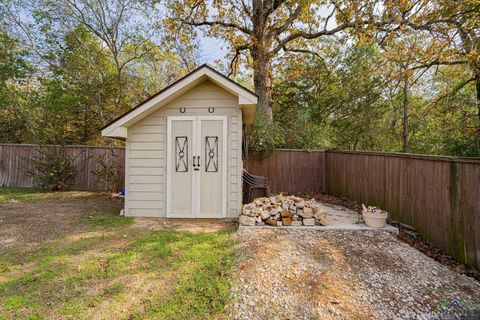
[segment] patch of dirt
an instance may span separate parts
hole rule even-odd
[[[114,199],[105,194],[101,194],[88,192],[67,192],[64,197],[49,199],[45,199],[11,202],[0,204],[0,250],[4,250],[9,248],[34,246],[39,243],[48,240],[71,234],[84,228],[83,224],[77,222],[87,214],[93,210],[100,211],[110,211],[114,210],[119,212],[124,203],[120,200]]]
[[[238,240],[237,247],[239,264],[234,273],[230,314],[234,319],[434,319],[447,319],[438,316],[445,302],[467,306],[466,311],[480,315],[480,284],[474,280],[454,272],[401,241],[391,234],[377,231],[373,232],[287,230],[263,229],[243,229],[237,233]],[[451,314],[456,318],[464,311],[454,307]]]
[[[134,219],[132,226],[134,228],[147,228],[153,230],[157,230],[172,229],[178,231],[183,231],[196,233],[197,232],[215,232],[223,230],[231,230],[237,226],[237,219],[177,219],[155,218],[143,218],[139,217]]]

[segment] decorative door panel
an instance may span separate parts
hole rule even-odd
[[[224,190],[226,187],[224,178],[226,177],[226,165],[224,141],[224,137],[226,137],[226,124],[223,118],[209,117],[199,117],[197,124],[199,133],[200,151],[202,155],[200,163],[201,167],[199,174],[200,178],[199,195],[200,196],[198,217],[222,217],[226,209],[224,205]]]
[[[227,162],[226,157],[227,118],[222,116],[179,116],[167,118],[167,184],[166,188],[167,198],[167,217],[179,217],[220,218],[226,216],[226,181],[227,171],[226,166]]]
[[[192,165],[192,155],[194,151],[194,145],[195,117],[189,118],[185,117],[181,119],[170,119],[168,123],[170,136],[167,142],[167,170],[169,170],[167,177],[167,210],[171,217],[192,217],[195,213],[195,206],[194,197],[195,189],[192,182],[194,177]]]

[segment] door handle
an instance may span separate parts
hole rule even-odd
[[[200,158],[198,155],[197,157],[193,156],[193,168],[195,171],[199,171],[200,167]],[[195,158],[197,158],[197,163],[195,166]]]

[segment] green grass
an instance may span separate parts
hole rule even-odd
[[[18,248],[0,252],[0,319],[44,319],[48,318],[85,319],[96,317],[104,319],[209,319],[222,317],[229,295],[229,282],[232,265],[233,231],[188,233],[171,230],[159,230],[137,229],[130,226],[132,220],[112,213],[92,211],[79,221],[85,227],[80,232],[46,242],[33,252],[24,252]]]
[[[61,198],[67,195],[65,192],[42,192],[41,190],[34,188],[27,188],[5,187],[0,187],[0,204],[11,201],[17,201],[36,200],[50,198]]]

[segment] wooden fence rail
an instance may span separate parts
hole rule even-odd
[[[390,212],[392,218],[415,227],[424,239],[461,261],[478,268],[480,267],[480,160],[463,158],[387,153],[335,151],[277,150],[266,159],[257,159],[251,156],[244,165],[252,174],[267,176],[272,192],[326,192],[333,195],[342,196],[380,207]],[[119,175],[123,179],[125,152],[123,148],[79,146],[67,146],[67,151],[75,160],[77,175],[72,189],[89,190],[109,190],[123,186],[123,180],[116,182],[112,185],[102,185],[94,173],[105,164],[113,165],[118,169]],[[39,150],[37,145],[22,145],[0,144],[0,186],[32,187],[34,182],[33,177],[26,172],[32,169],[31,160]]]
[[[72,188],[76,190],[89,190],[93,191],[112,190],[117,190],[123,185],[124,173],[124,161],[125,153],[124,148],[112,147],[70,146],[44,146],[45,149],[65,148],[67,155],[74,160],[74,165],[76,169],[76,176]],[[33,145],[0,144],[0,186],[7,187],[34,187],[34,180],[35,170],[32,161],[39,153],[39,146]],[[106,183],[102,183],[99,179],[97,173],[104,165],[113,166],[117,171],[119,180]]]
[[[326,151],[326,167],[327,193],[344,197],[380,207],[388,211],[393,219],[414,226],[422,237],[458,260],[478,268],[480,264],[480,160],[463,158],[386,153],[362,152],[348,152]]]

